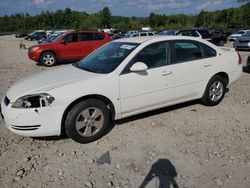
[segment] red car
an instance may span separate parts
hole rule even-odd
[[[29,48],[28,53],[29,58],[35,61],[40,63],[45,66],[53,66],[59,61],[75,60],[79,60],[83,58],[89,54],[96,49],[109,42],[112,40],[108,33],[101,32],[87,31],[76,31],[72,32],[60,35],[53,40],[49,43],[41,44],[36,45]]]

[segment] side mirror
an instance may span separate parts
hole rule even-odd
[[[137,72],[146,71],[148,68],[146,64],[142,62],[138,62],[134,64],[133,64],[131,68],[130,69],[131,72]]]

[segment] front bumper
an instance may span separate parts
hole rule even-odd
[[[245,50],[243,49],[248,50],[250,49],[250,42],[248,42],[242,43],[238,42],[234,44],[234,47],[237,49],[242,49]]]
[[[39,50],[35,51],[29,51],[28,54],[29,58],[34,61],[39,62],[41,53],[41,51],[37,51]]]
[[[35,137],[48,136],[60,135],[61,133],[61,127],[62,113],[63,115],[62,109],[58,106],[50,106],[41,108],[21,109],[11,108],[11,104],[7,105],[5,104],[4,99],[1,102],[1,115],[7,128],[12,132],[19,135]]]

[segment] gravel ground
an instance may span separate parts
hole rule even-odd
[[[196,102],[191,102],[162,109],[127,118],[116,122],[114,128],[105,136],[96,142],[84,145],[75,142],[68,138],[55,137],[36,139],[14,135],[6,129],[2,120],[0,120],[0,188],[21,187],[29,187],[33,188],[46,187],[95,187],[99,188],[106,187],[127,188],[146,187],[174,187],[197,188],[225,187],[230,188],[249,188],[250,182],[250,101],[250,86],[249,82],[250,73],[244,69],[240,80],[230,87],[221,104],[214,107],[206,107]],[[32,73],[52,69],[39,66],[28,58],[26,49],[19,50],[20,39],[16,39],[12,36],[1,36],[0,41],[0,98],[4,97],[7,90],[14,82]],[[240,52],[245,65],[249,52]],[[24,42],[27,47],[37,42]],[[233,45],[229,42],[228,46]]]

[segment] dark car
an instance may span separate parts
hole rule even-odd
[[[217,30],[213,30],[209,33],[211,33],[211,42],[217,45],[222,46],[226,43],[228,39],[227,35],[222,32],[223,31]]]
[[[25,39],[26,40],[32,41],[33,40],[39,40],[43,38],[46,38],[47,36],[46,32],[44,31],[36,31],[26,36]]]
[[[25,33],[18,33],[14,36],[17,38],[22,38],[27,36],[27,34]]]

